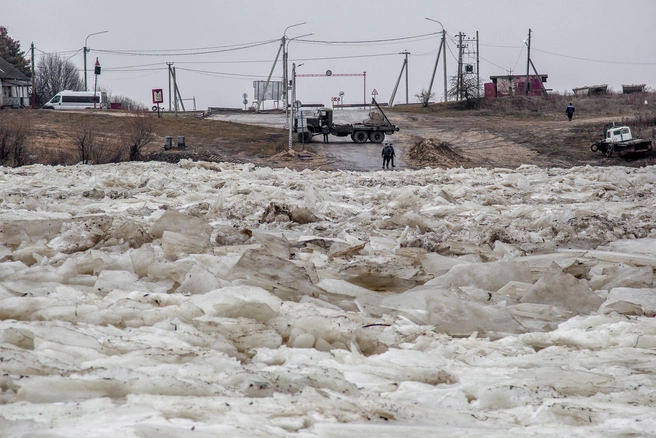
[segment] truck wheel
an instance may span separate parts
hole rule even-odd
[[[599,149],[597,144],[594,144],[590,146],[590,150],[593,152],[597,152],[598,150]]]
[[[304,135],[304,141],[305,143],[309,143],[313,141],[312,140],[313,137],[311,132],[305,132]]]
[[[380,131],[373,131],[369,133],[369,140],[373,143],[381,143],[384,141],[385,137],[385,133]]]
[[[356,131],[352,134],[352,138],[355,143],[362,144],[366,142],[368,138],[367,132],[363,131]]]

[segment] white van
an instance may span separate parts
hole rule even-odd
[[[47,102],[42,108],[45,109],[79,109],[94,108],[94,101],[95,103],[95,108],[105,109],[109,107],[107,93],[99,91],[95,92],[83,91],[75,91],[65,90],[58,93]]]

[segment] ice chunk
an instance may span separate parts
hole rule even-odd
[[[522,298],[520,301],[524,303],[530,303],[549,304],[558,306],[583,314],[588,314],[592,312],[597,311],[604,300],[593,292],[586,280],[580,280],[569,274],[565,274],[557,264],[553,263],[549,270],[544,274]]]
[[[462,300],[454,292],[425,285],[400,294],[383,298],[381,305],[406,317],[418,324],[429,325],[434,325],[436,331],[450,335],[467,336],[474,332],[493,332],[522,333],[524,329],[506,310],[483,304]]]
[[[128,271],[108,270],[104,270],[100,272],[94,285],[94,289],[100,294],[104,295],[115,289],[128,290],[134,290],[149,291],[146,287],[137,283],[138,277],[133,273]]]
[[[242,286],[227,287],[192,297],[191,302],[203,310],[207,315],[234,318],[248,318],[253,319],[259,322],[263,322],[275,317],[282,303],[281,300],[262,288],[242,285]]]
[[[512,281],[527,283],[532,283],[532,277],[529,265],[525,262],[503,261],[498,262],[461,264],[452,267],[445,275],[436,278],[426,283],[427,285],[444,286],[450,285],[455,287],[464,286],[471,286],[490,291],[497,291],[507,284]]]
[[[238,263],[233,267],[228,276],[227,280],[231,281],[238,280],[243,283],[258,286],[270,291],[284,300],[299,300],[303,295],[318,296],[324,291],[312,283],[307,273],[301,268],[289,261],[254,250],[247,250],[241,257]]]
[[[656,316],[656,289],[652,288],[637,288],[619,287],[611,290],[606,300],[601,306],[599,310],[600,313],[608,313],[615,311],[622,314],[633,315],[642,315],[650,317]]]
[[[217,277],[204,267],[197,264],[194,264],[185,276],[180,286],[175,292],[186,294],[202,294],[216,289],[224,285]]]
[[[429,274],[444,274],[454,266],[461,264],[469,264],[470,262],[456,258],[444,256],[436,253],[427,253],[420,258],[424,271]]]
[[[262,249],[271,255],[281,258],[288,261],[290,257],[290,243],[284,235],[278,236],[267,233],[256,232],[254,235],[255,240],[262,246]]]
[[[34,242],[42,239],[49,240],[56,236],[61,228],[62,224],[71,220],[71,216],[66,213],[44,212],[6,211],[0,214],[0,242],[10,248],[15,248],[24,242]]]
[[[199,254],[208,252],[211,247],[209,237],[203,234],[195,235],[173,232],[164,230],[162,237],[162,248],[164,253],[167,258],[172,260],[190,254]]]
[[[211,228],[206,219],[180,213],[174,210],[167,210],[153,225],[148,232],[155,238],[162,238],[165,231],[193,236],[202,236],[209,240],[211,233]]]

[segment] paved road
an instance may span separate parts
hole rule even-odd
[[[357,171],[382,171],[382,159],[381,154],[383,145],[370,143],[360,144],[353,143],[349,137],[329,137],[330,144],[322,144],[322,136],[315,136],[311,147],[325,153],[330,169]],[[210,118],[218,120],[288,129],[284,113],[261,113],[246,112],[242,113],[215,113]],[[392,140],[396,155],[395,162],[397,170],[407,168],[403,158],[405,151],[408,145],[404,135],[399,132],[385,139]],[[369,110],[344,110],[335,112],[335,124],[362,122],[368,118]],[[295,149],[298,145],[294,134]]]

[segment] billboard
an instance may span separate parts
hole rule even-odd
[[[282,100],[283,92],[283,86],[281,81],[270,81],[266,89],[266,95],[264,92],[267,81],[253,81],[254,93],[254,99],[257,101],[273,100],[276,101]]]

